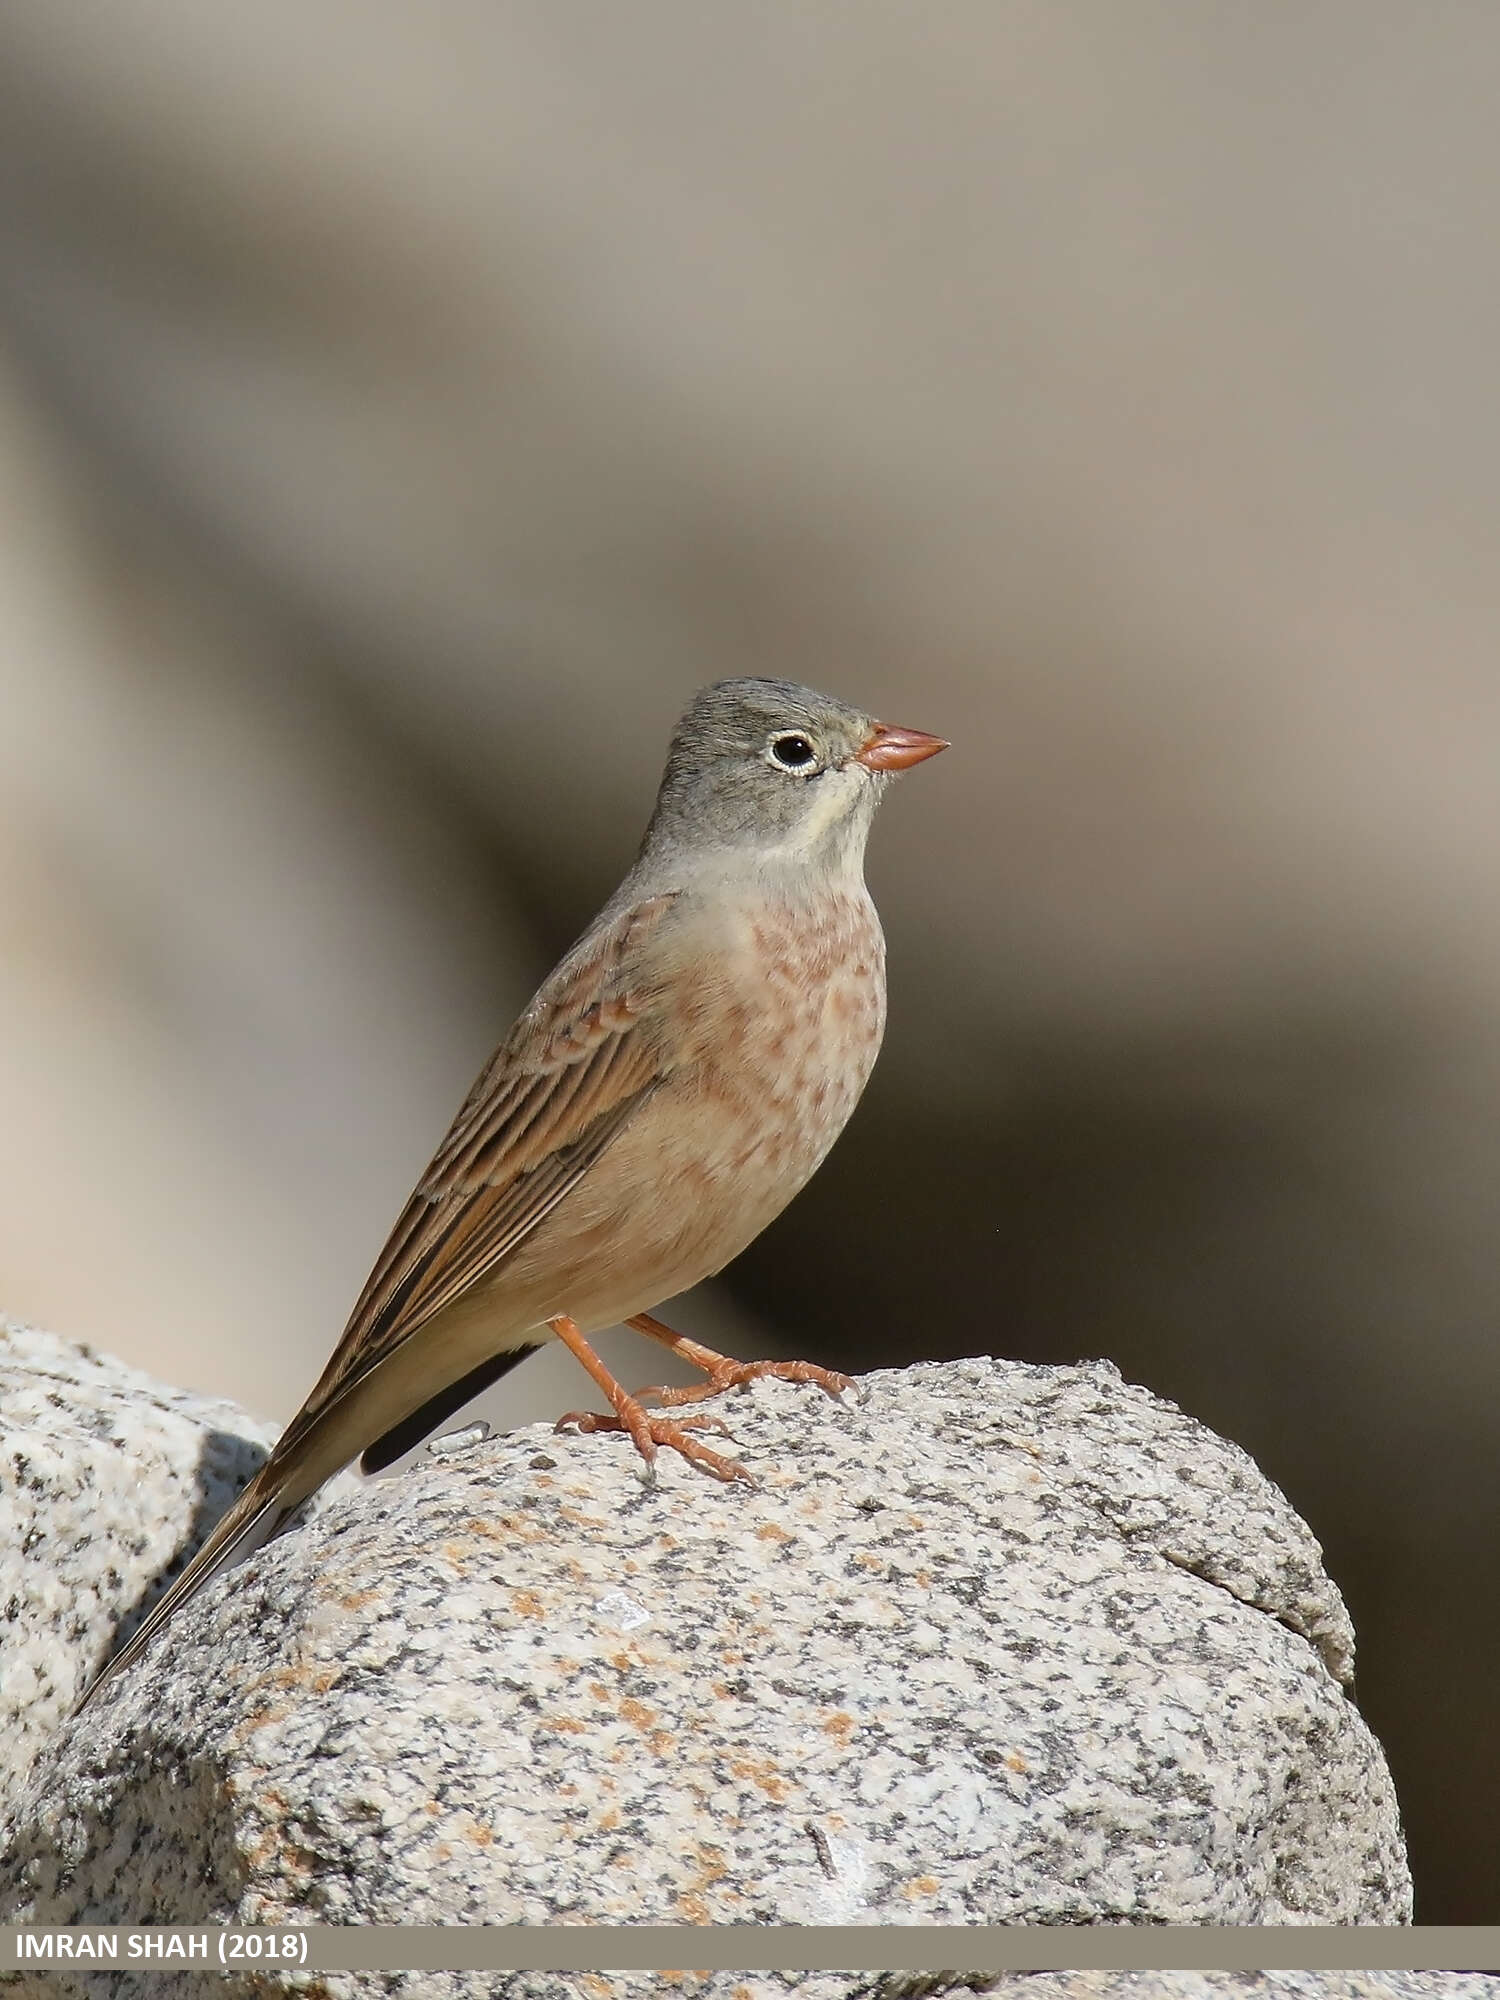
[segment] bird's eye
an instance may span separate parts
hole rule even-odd
[[[813,744],[804,734],[791,732],[776,735],[767,747],[770,760],[781,769],[791,772],[806,773],[817,763],[817,753]]]

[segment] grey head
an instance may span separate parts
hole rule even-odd
[[[652,820],[643,843],[640,865],[653,872],[673,858],[742,856],[768,868],[859,873],[874,807],[893,774],[948,747],[941,738],[879,722],[861,709],[793,682],[740,677],[711,685],[697,692],[676,727]]]

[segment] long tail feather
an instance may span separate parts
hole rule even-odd
[[[216,1575],[254,1553],[273,1538],[301,1502],[301,1498],[289,1501],[283,1479],[266,1480],[269,1464],[258,1473],[218,1523],[209,1538],[123,1646],[118,1649],[75,1704],[72,1714],[79,1715],[111,1680],[137,1660],[164,1625]]]

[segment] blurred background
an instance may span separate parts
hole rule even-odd
[[[890,942],[892,1026],[866,1103],[818,1181],[717,1289],[673,1311],[687,1332],[857,1367],[977,1350],[1052,1362],[1102,1354],[1248,1448],[1315,1526],[1360,1630],[1360,1702],[1396,1770],[1426,1922],[1500,1920],[1497,1519],[1500,1323],[1500,251],[1499,12],[1475,5],[1095,3],[705,7],[683,0],[201,5],[10,0],[0,17],[0,1305],[157,1371],[285,1417],[311,1384],[406,1193],[491,1044],[634,852],[672,721],[693,686],[732,673],[786,674],[955,740],[884,807],[870,863]],[[555,1414],[587,1387],[547,1355],[504,1385],[503,1422]],[[618,1364],[631,1382],[660,1368],[640,1342]]]

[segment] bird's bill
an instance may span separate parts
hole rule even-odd
[[[924,732],[899,726],[877,723],[874,734],[855,755],[855,760],[871,771],[900,771],[911,767],[949,747],[947,740]]]

